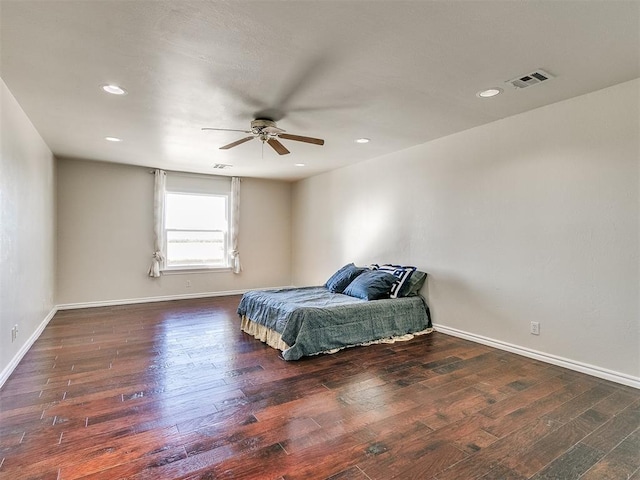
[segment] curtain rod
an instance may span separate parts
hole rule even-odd
[[[175,174],[187,176],[196,176],[209,177],[213,176],[227,178],[231,178],[234,176],[221,175],[217,174],[195,173],[170,170],[159,169],[166,171],[164,172]],[[157,169],[153,169],[148,171],[149,174],[154,174]],[[236,176],[236,177],[241,178],[243,177],[240,177]]]

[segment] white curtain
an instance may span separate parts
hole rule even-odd
[[[240,254],[238,248],[239,214],[240,216],[240,178],[236,177],[232,177],[231,186],[231,204],[230,239],[230,253],[232,270],[235,274],[239,274],[241,271]]]
[[[164,234],[164,208],[166,184],[166,172],[157,168],[154,173],[155,177],[154,192],[154,247],[153,258],[148,273],[149,277],[160,277],[160,269],[165,257]]]

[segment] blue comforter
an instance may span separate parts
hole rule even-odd
[[[325,287],[307,287],[303,288],[251,291],[244,294],[238,308],[238,314],[281,334],[282,340],[290,347],[281,353],[285,360],[296,360],[306,355],[311,355],[326,351],[420,331],[432,327],[427,305],[421,296],[367,301],[341,294],[330,293]]]

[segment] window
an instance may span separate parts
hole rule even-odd
[[[212,195],[168,192],[165,196],[165,222],[166,268],[213,268],[228,267],[228,197],[224,195]]]
[[[165,249],[163,271],[179,270],[230,268],[231,253],[230,248],[230,223],[231,179],[226,177],[215,177],[173,173],[168,173],[166,180],[166,188],[164,196],[163,243]]]

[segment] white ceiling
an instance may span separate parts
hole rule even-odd
[[[640,76],[640,2],[636,1],[182,1],[82,0],[0,1],[0,75],[56,156],[125,163],[176,170],[293,180],[402,149]],[[218,148],[244,136],[241,132],[201,132],[201,127],[247,129],[252,118],[265,110],[277,116],[278,126],[294,134],[325,138],[324,147],[283,140],[292,154],[280,156],[256,140],[226,151]],[[541,67],[558,78],[518,91],[503,82]],[[123,86],[130,93],[121,97],[104,94],[99,87],[107,82]],[[477,91],[496,86],[506,90],[494,99],[479,99]],[[214,163],[232,164],[224,172],[212,169]],[[121,137],[123,142],[115,144],[104,141],[105,136]],[[364,146],[353,142],[361,136],[372,140]]]

